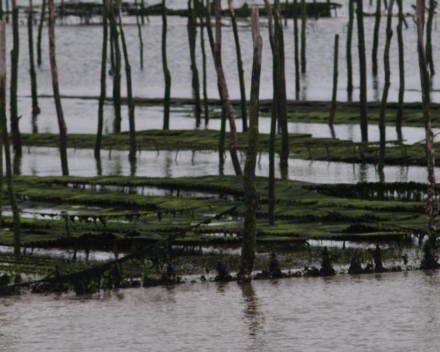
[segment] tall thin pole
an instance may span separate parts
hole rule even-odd
[[[307,9],[305,0],[301,0],[302,23],[301,40],[301,71],[302,73],[306,73],[306,29],[307,13]]]
[[[347,89],[349,100],[350,101],[352,100],[353,84],[353,79],[352,56],[352,37],[353,33],[354,11],[354,0],[349,0],[349,19],[347,31],[346,57],[347,65]]]
[[[101,143],[103,130],[104,114],[104,104],[106,93],[106,74],[107,76],[106,68],[107,54],[108,32],[108,12],[110,4],[110,0],[103,0],[103,44],[102,51],[101,74],[101,91],[99,100],[98,115],[98,127],[95,145],[94,155],[96,159],[100,157]]]
[[[402,0],[397,0],[397,4],[399,9],[398,18],[397,34],[398,40],[399,62],[399,87],[398,104],[398,108],[396,118],[396,128],[398,136],[402,137],[402,132],[403,106],[404,101],[405,81],[404,53],[403,32],[402,33],[403,23],[403,7]]]
[[[244,218],[243,245],[242,244],[241,267],[238,276],[238,283],[246,283],[252,281],[252,273],[255,255],[256,239],[256,216],[258,205],[258,197],[256,187],[256,179],[255,172],[258,147],[259,123],[259,102],[260,80],[262,53],[262,38],[260,34],[260,29],[258,11],[255,7],[252,11],[252,25],[253,47],[254,51],[253,60],[251,89],[249,118],[250,122],[248,134],[248,146],[244,174],[245,213]]]
[[[36,115],[40,113],[40,109],[38,105],[37,82],[37,78],[35,68],[34,58],[33,39],[33,11],[32,0],[29,0],[28,19],[28,41],[29,51],[30,71],[31,85],[32,107],[32,115]]]
[[[12,14],[13,24],[13,48],[11,51],[11,73],[10,96],[10,109],[11,115],[10,119],[12,139],[15,154],[18,156],[22,156],[22,145],[21,134],[19,128],[19,121],[17,101],[18,77],[19,44],[18,15],[18,8],[16,0],[12,0],[12,4],[13,10]]]
[[[42,49],[41,51],[42,34],[43,26],[45,18],[46,8],[47,4],[47,0],[43,0],[41,10],[41,14],[39,26],[38,30],[37,47],[37,62],[38,66],[41,66],[42,62]]]
[[[425,211],[428,216],[428,231],[435,231],[436,227],[435,222],[435,218],[438,214],[439,205],[435,195],[435,186],[436,182],[435,177],[435,162],[434,135],[431,127],[430,98],[429,76],[426,61],[424,40],[425,8],[425,0],[417,0],[416,15],[418,46],[418,53],[421,83],[423,104],[423,111],[425,123],[426,139],[426,148],[428,175],[428,182],[427,193],[428,197],[427,204]]]
[[[390,62],[390,50],[391,40],[393,35],[392,24],[392,11],[394,3],[394,0],[390,0],[388,8],[387,24],[386,31],[386,42],[384,54],[384,62],[385,80],[382,99],[381,103],[379,124],[380,138],[380,144],[379,163],[378,167],[381,180],[384,180],[383,172],[385,161],[385,154],[386,134],[385,119],[386,107],[389,89],[391,84],[390,79],[391,75]]]
[[[54,27],[55,21],[54,4],[54,0],[48,0],[49,19],[48,20],[49,42],[49,46],[50,60],[52,76],[52,81],[54,96],[59,128],[60,139],[60,143],[59,147],[60,151],[61,163],[63,176],[68,176],[69,174],[67,154],[67,128],[65,123],[59,90],[58,75],[55,52],[55,34]]]
[[[5,21],[1,21],[0,24],[0,116],[0,133],[1,137],[0,142],[0,149],[4,145],[6,164],[7,184],[9,196],[13,214],[14,226],[14,255],[20,255],[20,216],[12,180],[12,174],[11,159],[9,141],[7,130],[6,111],[6,48]],[[3,172],[1,172],[1,178],[3,178]]]
[[[360,78],[360,123],[362,139],[362,142],[368,142],[368,124],[367,101],[367,95],[366,58],[365,39],[363,17],[363,0],[357,0],[357,7],[356,14],[357,12],[358,34],[358,42]]]
[[[294,13],[293,17],[294,21],[294,53],[295,75],[295,99],[299,101],[300,85],[300,80],[299,59],[299,40],[298,19],[298,0],[294,0]]]
[[[373,75],[377,75],[378,71],[377,56],[379,40],[379,33],[381,17],[381,0],[376,0],[376,4],[377,4],[376,8],[375,21],[374,33],[373,38],[372,61],[372,65]]]
[[[338,78],[338,64],[339,42],[339,36],[337,33],[335,36],[334,57],[334,68],[333,85],[333,89],[332,100],[329,119],[329,125],[332,126],[334,121],[336,105],[337,92]]]
[[[171,75],[169,69],[167,65],[167,50],[166,52],[167,46],[166,42],[167,36],[167,22],[166,5],[166,1],[162,0],[162,60],[164,76],[165,84],[164,103],[164,107],[163,130],[169,130],[170,110],[170,101],[171,79]]]

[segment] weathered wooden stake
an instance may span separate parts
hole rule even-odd
[[[368,142],[368,123],[367,100],[367,93],[366,60],[365,37],[364,33],[363,12],[363,0],[357,0],[357,8],[356,12],[357,16],[358,32],[358,43],[360,75],[360,123],[362,139],[362,142]]]
[[[6,111],[6,55],[5,22],[1,20],[0,25],[0,115],[1,113],[0,122],[1,126],[0,129],[1,135],[0,146],[4,146],[5,153],[7,186],[13,215],[14,225],[14,255],[20,255],[20,216],[12,180],[11,159],[9,141],[7,130]],[[1,173],[3,179],[3,169]],[[3,187],[3,181],[2,179],[1,184]]]
[[[188,34],[190,50],[191,67],[192,75],[192,89],[193,97],[195,100],[195,108],[196,126],[200,126],[201,120],[201,113],[200,90],[199,75],[196,60],[196,37],[197,33],[196,28],[196,15],[197,17],[195,6],[191,7],[191,1],[195,2],[195,0],[188,0]]]
[[[38,32],[37,47],[37,62],[38,66],[41,66],[42,62],[42,52],[41,48],[42,36],[43,27],[45,19],[46,8],[47,4],[47,0],[43,0],[41,10],[41,14]]]
[[[377,54],[378,50],[379,38],[379,33],[381,17],[381,0],[376,0],[376,5],[375,24],[373,38],[372,59],[372,67],[373,75],[377,75],[378,71]]]
[[[329,119],[329,125],[332,126],[334,121],[336,105],[337,92],[338,78],[338,63],[339,41],[339,36],[337,33],[335,36],[334,58],[334,66],[333,85],[333,89],[332,100]]]
[[[393,35],[392,24],[392,11],[394,3],[394,0],[390,0],[388,8],[387,24],[386,33],[386,42],[384,54],[384,62],[385,80],[381,104],[380,111],[379,127],[380,135],[380,141],[379,162],[378,167],[379,175],[383,175],[383,171],[385,163],[385,154],[386,134],[385,117],[387,100],[388,96],[389,88],[391,84],[390,79],[391,74],[390,63],[390,50],[391,40]]]
[[[110,0],[103,0],[103,41],[102,52],[101,75],[101,89],[99,101],[98,114],[98,127],[95,145],[94,155],[96,159],[100,159],[100,154],[102,137],[104,117],[104,103],[106,95],[106,76],[107,74],[106,69],[107,53],[108,31],[108,13],[110,5]]]
[[[295,75],[295,96],[296,100],[299,100],[300,86],[300,81],[299,60],[299,40],[298,19],[298,0],[294,0],[294,16],[293,14],[294,22],[294,53]]]
[[[301,0],[302,23],[301,40],[301,71],[302,73],[306,73],[306,33],[307,13],[307,9],[305,0]]]
[[[269,0],[264,0],[268,19],[269,37],[273,60],[273,96],[271,118],[271,123],[269,147],[269,183],[268,196],[269,200],[268,207],[268,211],[269,225],[275,225],[275,217],[274,213],[275,209],[275,148],[276,128],[277,114],[278,110],[277,105],[278,97],[277,99],[278,76],[277,72],[278,60],[278,56],[277,45],[274,37],[273,18]],[[296,59],[296,65],[298,62]]]
[[[66,125],[64,119],[60,96],[59,90],[58,75],[55,52],[55,34],[54,27],[55,21],[54,4],[54,0],[48,0],[48,4],[49,16],[48,20],[49,42],[50,64],[51,64],[52,80],[55,104],[56,108],[58,121],[60,138],[60,143],[59,147],[60,151],[61,163],[63,176],[68,176],[69,174],[67,154],[67,130]]]
[[[245,206],[244,223],[243,240],[240,271],[238,275],[238,283],[242,284],[252,281],[252,273],[255,255],[256,239],[256,214],[258,206],[258,197],[256,189],[256,179],[255,172],[258,147],[258,137],[259,131],[258,127],[259,119],[259,100],[260,80],[262,53],[262,38],[260,34],[260,29],[258,12],[258,8],[252,8],[252,31],[254,48],[252,76],[249,117],[250,115],[250,124],[248,134],[248,148],[246,158],[244,176],[244,199]]]
[[[398,133],[398,137],[402,135],[402,131],[403,107],[404,100],[405,82],[404,52],[403,33],[402,34],[403,20],[403,7],[402,0],[397,0],[398,10],[399,10],[398,17],[397,36],[398,40],[399,62],[399,83],[398,106],[396,118],[396,129]]]
[[[164,76],[165,84],[164,109],[164,113],[163,130],[169,130],[170,112],[170,101],[171,79],[171,75],[167,65],[166,38],[167,40],[167,23],[166,4],[166,0],[162,0],[162,24],[163,22],[162,31],[162,60]]]
[[[139,12],[137,4],[137,0],[135,0],[136,12],[136,20],[138,29],[138,33],[140,44],[140,66],[142,70],[143,68],[143,41],[142,36],[141,25],[139,19]]]
[[[135,106],[133,100],[132,91],[132,87],[131,66],[129,62],[128,51],[126,43],[122,17],[121,4],[122,0],[118,0],[119,16],[119,25],[120,29],[121,41],[123,49],[125,65],[126,74],[127,90],[127,99],[128,107],[129,123],[130,145],[129,160],[136,160],[136,143],[135,120]]]
[[[222,105],[221,116],[221,125],[220,129],[219,148],[219,165],[223,168],[225,157],[225,148],[224,150],[226,131],[226,126],[227,114],[225,109]]]
[[[433,58],[432,41],[432,28],[433,20],[435,12],[435,9],[437,5],[437,1],[435,0],[429,0],[429,4],[428,19],[426,25],[426,62],[429,68],[431,76],[435,75],[435,67]]]
[[[33,24],[32,26],[33,18],[33,11],[32,0],[29,0],[28,19],[28,38],[30,69],[31,86],[32,106],[32,115],[36,115],[40,113],[40,109],[38,105],[37,84],[37,79],[36,75],[34,59],[33,40]]]
[[[353,79],[352,56],[352,37],[353,33],[354,11],[354,0],[349,0],[349,19],[347,31],[346,57],[347,65],[347,84],[348,100],[350,101],[352,100],[353,84]]]
[[[112,4],[109,10],[109,15],[111,35],[110,38],[112,42],[112,46],[114,53],[112,57],[113,66],[112,64],[113,82],[113,100],[115,112],[114,127],[114,132],[117,133],[121,132],[121,55],[119,43],[119,33],[117,29],[117,25],[115,16]]]
[[[278,76],[278,88],[277,93],[278,95],[279,123],[281,127],[282,139],[281,148],[280,163],[281,169],[287,169],[288,165],[289,149],[288,133],[287,112],[286,82],[285,75],[285,61],[284,42],[284,38],[281,15],[281,8],[279,0],[275,0],[275,39],[277,44],[278,60],[277,72]]]
[[[202,11],[198,11],[199,15],[200,23],[201,43],[202,61],[203,78],[202,82],[203,86],[203,99],[204,111],[205,123],[205,127],[209,124],[209,108],[208,104],[207,85],[207,76],[206,57],[204,33],[205,22],[203,18]],[[200,1],[201,9],[203,9],[204,5],[204,1],[202,0]],[[194,0],[197,1],[199,0]]]
[[[221,20],[222,13],[221,12],[221,4],[220,0],[215,0],[216,29],[215,51],[215,64],[218,80],[218,85],[221,92],[221,99],[229,119],[230,129],[230,139],[229,148],[232,161],[236,175],[243,175],[237,154],[237,136],[234,112],[229,96],[227,85],[222,65],[221,48],[221,42],[222,38],[221,31],[222,27]]]
[[[241,106],[242,122],[242,126],[243,132],[247,132],[248,128],[247,121],[247,115],[246,98],[244,76],[243,63],[241,57],[241,52],[239,39],[236,18],[232,3],[232,0],[229,0],[229,4],[231,15],[231,19],[233,30],[236,47],[237,62],[239,78],[241,98]]]
[[[428,231],[435,231],[436,227],[435,223],[435,219],[438,214],[439,205],[435,195],[435,162],[434,135],[431,128],[430,97],[430,88],[428,68],[427,68],[425,52],[425,46],[423,41],[424,35],[425,13],[425,0],[417,0],[416,15],[418,46],[418,53],[423,104],[423,111],[425,123],[426,137],[426,151],[427,157],[428,179],[427,192],[428,196],[427,205],[425,209],[428,216]]]
[[[11,51],[11,73],[10,96],[10,111],[11,115],[10,120],[11,126],[12,142],[14,149],[15,154],[21,157],[22,153],[22,145],[21,134],[19,128],[19,120],[17,104],[18,75],[19,48],[18,8],[16,0],[12,0],[12,5],[13,9],[12,13],[13,25],[13,48]]]

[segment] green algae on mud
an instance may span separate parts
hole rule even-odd
[[[22,230],[22,242],[24,246],[73,247],[86,236],[88,245],[108,249],[114,241],[120,246],[128,248],[135,243],[153,243],[176,231],[186,231],[186,237],[176,241],[183,244],[240,243],[243,230],[242,218],[244,213],[242,176],[210,176],[167,179],[161,178],[101,176],[93,177],[55,177],[15,176],[14,181],[21,206],[30,209],[35,205],[35,219],[23,217]],[[408,184],[398,184],[320,185],[297,181],[276,179],[276,197],[275,226],[268,226],[267,177],[258,177],[256,183],[260,206],[257,212],[257,241],[261,243],[294,242],[302,243],[310,239],[359,240],[373,239],[379,240],[404,238],[409,235],[423,234],[427,219],[424,210],[423,194],[424,185],[412,183]],[[203,191],[226,195],[231,197],[193,197],[147,196],[125,193],[123,187],[120,192],[97,190],[96,185],[110,185],[130,187],[155,186],[159,188]],[[12,225],[12,218],[5,216],[0,233],[0,244],[9,245],[13,242],[13,234],[9,229]],[[208,221],[212,216],[232,208],[235,209],[230,217],[189,229],[188,223]],[[41,218],[38,208],[41,204],[68,211],[64,215],[56,211]],[[73,205],[98,208],[71,212],[67,209]],[[401,190],[402,196],[395,196],[396,189]],[[85,190],[81,185],[91,185]],[[403,195],[406,186],[409,190]]]

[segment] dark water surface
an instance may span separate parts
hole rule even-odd
[[[16,352],[37,351],[407,351],[438,351],[440,347],[440,301],[438,293],[440,288],[440,271],[417,271],[413,272],[353,276],[343,275],[330,278],[302,278],[254,282],[251,286],[239,286],[234,282],[226,284],[214,283],[188,284],[177,286],[131,289],[82,296],[46,294],[0,297],[0,351]]]

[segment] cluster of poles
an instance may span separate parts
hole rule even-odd
[[[188,0],[188,30],[196,124],[200,125],[203,113],[206,125],[209,120],[206,83],[206,54],[204,44],[205,29],[211,50],[217,76],[217,84],[222,106],[221,130],[219,144],[220,166],[224,163],[224,151],[226,123],[229,122],[229,151],[236,175],[243,175],[245,196],[245,208],[242,259],[239,282],[250,281],[255,256],[256,214],[258,203],[255,181],[255,171],[258,146],[258,129],[259,99],[262,50],[258,8],[252,8],[251,15],[253,50],[253,61],[249,113],[247,107],[243,68],[236,18],[231,0],[229,4],[237,57],[241,99],[241,114],[243,130],[248,135],[248,149],[243,173],[237,154],[237,134],[235,114],[230,98],[222,61],[222,15],[221,0],[214,0],[215,29],[211,20],[211,4],[208,0]],[[98,111],[98,129],[94,154],[99,160],[103,128],[103,113],[106,94],[107,56],[109,43],[111,68],[113,78],[114,132],[121,132],[121,78],[122,56],[124,57],[127,88],[127,98],[129,121],[130,149],[128,157],[132,161],[136,160],[135,108],[133,99],[131,69],[124,30],[120,0],[114,5],[111,0],[103,0],[103,38],[101,76],[101,88]],[[268,19],[269,40],[273,59],[273,97],[270,133],[268,206],[269,224],[275,225],[275,139],[277,132],[281,134],[280,165],[283,176],[287,177],[289,150],[287,122],[287,108],[284,39],[280,0],[271,5],[268,0],[264,0]],[[426,209],[429,219],[428,226],[429,232],[435,230],[435,218],[438,212],[438,203],[435,197],[435,175],[434,136],[431,128],[430,109],[430,75],[435,74],[432,56],[431,35],[435,1],[430,0],[425,46],[425,0],[417,0],[416,15],[417,41],[426,135],[426,149],[428,165],[428,203]],[[390,83],[390,45],[393,34],[392,25],[392,10],[396,1],[399,8],[397,32],[398,32],[400,77],[399,106],[396,125],[399,130],[402,124],[404,73],[402,25],[405,21],[402,9],[402,0],[390,0],[387,4],[387,17],[386,40],[384,55],[385,81],[380,112],[380,151],[379,172],[383,173],[385,149],[385,111]],[[350,0],[349,5],[349,20],[347,36],[348,93],[353,92],[353,77],[351,48],[355,3],[358,29],[358,42],[360,69],[360,124],[363,143],[368,141],[366,58],[363,11],[363,0]],[[11,160],[6,121],[6,74],[5,21],[0,21],[0,147],[5,149],[7,183],[14,217],[14,252],[20,254],[20,218],[12,183]],[[67,156],[67,131],[60,99],[55,52],[55,17],[53,0],[47,0],[50,58],[54,96],[59,127],[60,141],[59,145],[63,175],[69,175]],[[11,90],[10,99],[12,144],[16,155],[20,156],[22,147],[18,124],[17,101],[18,49],[18,11],[16,0],[12,0],[13,46],[11,53]],[[300,89],[300,72],[306,72],[306,4],[304,0],[298,5],[298,0],[293,0],[294,37],[295,91],[298,100]],[[163,129],[168,131],[170,123],[170,101],[171,75],[167,63],[167,17],[165,0],[162,0],[162,59],[165,84]],[[33,54],[32,27],[32,0],[30,0],[28,20],[33,115],[39,114],[36,78]],[[199,73],[196,63],[196,36],[197,18],[200,24],[201,46],[203,69],[203,98],[200,97]],[[329,122],[332,127],[335,115],[336,101],[339,35],[335,35],[334,84]],[[381,0],[377,0],[376,21],[374,32],[373,55],[373,73],[377,74],[378,66],[377,53],[381,12]],[[39,65],[41,63],[41,30],[45,14],[45,0],[43,4],[37,49]],[[298,8],[302,8],[301,53],[299,47]],[[143,66],[143,48],[140,22],[137,16],[141,49],[141,66]],[[3,169],[0,175],[0,188],[3,182]]]

